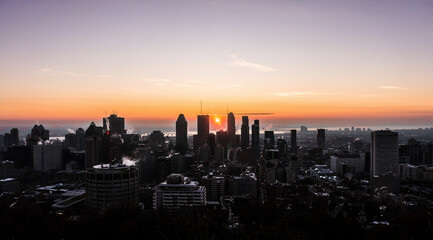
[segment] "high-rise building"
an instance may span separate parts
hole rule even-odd
[[[210,201],[220,201],[221,196],[225,196],[225,188],[226,184],[225,177],[223,176],[215,176],[211,173],[207,175],[202,177],[202,180],[203,184],[206,188],[206,192],[207,200]]]
[[[226,148],[228,143],[227,140],[227,132],[222,130],[216,132],[216,145],[220,144],[222,146],[225,148]]]
[[[239,176],[231,176],[228,180],[228,188],[227,190],[228,194],[237,195],[241,195],[248,194],[249,196],[254,198],[257,197],[257,179],[254,173],[243,173]]]
[[[12,146],[12,138],[10,133],[5,133],[4,138],[3,136],[4,140],[4,146],[8,147]]]
[[[230,145],[231,146],[235,146],[236,144],[236,133],[235,118],[234,114],[230,112],[228,115],[227,120],[227,126],[228,142]]]
[[[242,116],[241,134],[241,147],[244,151],[245,150],[248,148],[249,144],[249,121],[248,116]]]
[[[65,135],[65,138],[63,143],[65,148],[74,149],[76,148],[76,142],[77,144],[76,138],[76,134],[74,133],[69,133]]]
[[[292,129],[291,132],[291,151],[292,153],[296,153],[297,151],[297,134],[296,129]]]
[[[188,149],[187,135],[188,131],[188,124],[186,119],[184,115],[182,114],[180,114],[176,122],[176,150],[182,153],[186,153]]]
[[[35,145],[40,141],[45,141],[49,139],[49,130],[46,130],[43,126],[42,124],[38,125],[34,125],[34,126],[31,131],[30,137],[27,140],[27,145]]]
[[[265,131],[264,140],[264,148],[267,149],[274,149],[275,145],[274,131]]]
[[[169,212],[173,212],[177,210],[182,207],[187,207],[202,206],[206,205],[206,188],[203,186],[199,186],[198,182],[189,180],[191,179],[179,174],[172,174],[168,176],[166,181],[159,184],[154,188],[153,205],[153,209],[165,209]]]
[[[287,155],[287,141],[285,140],[286,139],[281,138],[277,139],[277,146],[280,158],[281,157],[286,157]]]
[[[433,141],[429,143],[428,144],[428,152],[427,163],[431,164],[432,162],[433,164]]]
[[[216,135],[213,133],[211,133],[207,136],[209,136],[208,141],[208,143],[210,151],[210,155],[213,156],[214,156],[215,152],[216,142]]]
[[[317,140],[318,148],[323,149],[325,149],[326,145],[326,140],[325,129],[318,129],[317,132],[318,130],[317,136]]]
[[[63,167],[63,148],[62,144],[50,144],[46,145],[42,144],[43,145],[33,145],[32,153],[33,157],[33,168],[35,171],[54,170],[61,170]]]
[[[103,211],[112,206],[123,206],[127,205],[133,207],[138,206],[138,173],[135,167],[118,164],[98,164],[86,170],[86,196],[87,206],[93,209],[98,209],[99,211]]]
[[[198,115],[197,118],[197,133],[198,137],[199,145],[200,146],[206,143],[208,143],[210,129],[209,126],[209,115]]]
[[[399,170],[398,163],[398,133],[387,130],[380,130],[382,131],[371,132],[371,156],[370,173],[372,178],[375,175],[380,175],[390,173],[397,175]]]
[[[11,137],[11,141],[12,145],[18,146],[19,142],[19,132],[17,128],[12,128],[10,131]]]
[[[85,136],[85,168],[91,168],[95,165],[103,163],[104,159],[104,134],[103,127],[97,127],[94,122],[92,122],[87,130],[86,129]]]
[[[148,139],[149,145],[154,150],[158,148],[166,149],[165,138],[164,134],[159,130],[155,130],[149,135]]]
[[[408,144],[406,145],[401,145],[399,148],[399,157],[403,156],[409,158],[411,164],[414,164],[419,165],[424,163],[423,154],[423,153],[420,142],[412,138],[408,140]]]
[[[76,143],[76,149],[77,151],[81,151],[85,149],[85,133],[83,129],[82,128],[78,128],[75,133]]]
[[[251,128],[252,128],[252,148],[256,150],[259,150],[260,148],[260,135],[259,120],[254,120],[254,123]]]
[[[125,132],[125,122],[124,118],[120,117],[119,118],[116,114],[112,114],[107,118],[103,118],[103,128],[108,131],[109,131],[110,134],[116,133],[117,134],[124,134]]]

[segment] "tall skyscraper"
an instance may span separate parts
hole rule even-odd
[[[260,146],[260,141],[259,143],[260,135],[259,130],[260,132],[259,124],[259,120],[254,120],[254,124],[252,126],[252,148],[256,150],[259,150]]]
[[[223,146],[225,149],[227,146],[227,132],[222,130],[216,132],[216,142],[217,146],[219,144]]]
[[[286,139],[281,138],[277,139],[277,146],[280,158],[281,157],[286,157],[287,155],[287,141],[285,140]]]
[[[326,140],[325,129],[318,129],[317,132],[318,130],[317,136],[317,140],[318,148],[323,149],[325,148],[326,144]]]
[[[176,150],[182,153],[186,153],[188,149],[187,134],[188,132],[187,127],[188,129],[188,124],[186,119],[183,114],[180,114],[176,122]]]
[[[112,134],[114,133],[121,134],[125,133],[125,123],[124,118],[120,117],[119,118],[116,114],[112,114],[107,118],[103,118],[103,127],[106,131],[107,130]]]
[[[296,153],[297,151],[297,134],[296,129],[292,129],[291,132],[291,151],[292,153]]]
[[[13,128],[10,130],[12,145],[18,146],[19,142],[19,132],[17,128]]]
[[[34,141],[36,141],[36,143],[41,140],[44,141],[48,140],[49,138],[49,130],[46,130],[42,124],[38,125],[34,125],[34,126],[31,131],[31,139]]]
[[[198,115],[197,118],[197,133],[199,142],[199,146],[204,145],[202,144],[208,143],[209,137],[209,130],[210,132],[209,125],[209,115]]]
[[[241,134],[241,147],[244,151],[245,150],[248,148],[249,144],[249,121],[248,116],[242,116]]]
[[[387,130],[380,130],[382,131],[371,132],[371,156],[370,173],[372,178],[375,175],[380,175],[388,173],[393,173],[394,175],[398,175],[399,168],[398,165],[398,133]]]
[[[231,146],[235,146],[236,144],[236,133],[235,118],[234,114],[230,112],[228,115],[227,120],[227,126],[228,142]]]
[[[274,131],[265,131],[264,148],[267,149],[274,149],[275,146]]]
[[[76,137],[76,150],[81,151],[85,149],[85,133],[83,129],[82,128],[78,128],[75,133]]]
[[[85,167],[86,169],[91,168],[95,165],[102,163],[104,158],[104,140],[103,127],[97,127],[94,122],[92,122],[87,130],[86,129],[85,136]]]

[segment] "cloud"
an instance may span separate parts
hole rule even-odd
[[[98,78],[111,78],[115,76],[111,75],[107,75],[101,74],[103,75],[97,75]]]
[[[234,54],[233,54],[229,56],[233,59],[232,60],[229,65],[233,66],[242,67],[253,71],[262,72],[273,72],[276,70],[272,68],[264,65],[249,62],[241,58]]]
[[[381,86],[378,88],[384,89],[399,90],[407,90],[409,89],[397,86]]]
[[[62,75],[67,75],[72,76],[81,75],[73,72],[65,71],[61,71],[50,68],[43,68],[34,72],[37,72],[35,73],[43,74],[47,74],[54,75],[52,74]]]

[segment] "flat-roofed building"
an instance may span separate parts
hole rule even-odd
[[[193,207],[202,206],[206,205],[206,188],[203,186],[199,186],[197,181],[192,181],[188,178],[180,174],[172,174],[167,177],[167,180],[159,184],[154,188],[153,205],[153,209],[165,209],[171,212],[175,211],[182,207]]]

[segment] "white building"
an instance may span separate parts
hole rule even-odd
[[[61,170],[63,162],[63,144],[50,144],[46,145],[33,145],[33,167],[35,171],[52,170]]]
[[[202,206],[206,205],[206,188],[203,186],[199,186],[197,181],[192,181],[188,178],[180,174],[172,174],[168,176],[166,181],[161,183],[154,188],[153,205],[154,209],[166,209],[171,212],[176,210],[182,207],[189,207]]]
[[[406,180],[417,180],[419,179],[418,175],[419,167],[411,164],[400,164],[400,176],[401,180],[405,181]]]

